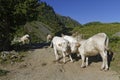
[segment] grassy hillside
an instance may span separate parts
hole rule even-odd
[[[120,24],[108,23],[110,24],[104,23],[100,23],[102,24],[95,24],[87,25],[83,25],[83,27],[82,28],[78,27],[74,28],[74,32],[75,31],[81,32],[80,33],[85,35],[87,37],[93,36],[92,35],[97,33],[100,32],[104,32],[110,37],[117,32],[119,32],[120,30]]]
[[[65,26],[65,27],[69,28],[80,27],[82,26],[80,23],[68,16],[64,16],[57,14],[57,15],[60,20]]]
[[[82,28],[78,27],[74,28],[73,32],[74,30],[74,32],[77,31],[81,34],[83,34],[84,38],[88,38],[92,36],[97,33],[102,32],[106,33],[109,37],[110,39],[109,47],[115,54],[114,55],[114,59],[111,64],[112,69],[113,69],[120,73],[120,37],[116,36],[113,36],[115,33],[120,32],[120,23],[100,23],[96,22],[98,23],[94,22],[89,23],[84,25],[83,26]]]

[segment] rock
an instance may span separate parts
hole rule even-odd
[[[118,33],[113,34],[113,36],[118,37],[120,37],[120,32],[116,32]]]

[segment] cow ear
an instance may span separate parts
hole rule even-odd
[[[76,43],[76,46],[79,47],[80,47],[80,43]]]
[[[62,44],[58,44],[58,46],[62,46]]]
[[[65,36],[62,32],[61,36],[64,37]]]
[[[71,35],[74,37],[76,37],[78,34],[78,32],[75,32]]]

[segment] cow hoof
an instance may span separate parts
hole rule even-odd
[[[105,67],[101,67],[101,71],[105,69]]]
[[[107,71],[110,70],[108,69],[110,68],[107,68],[103,70]]]
[[[81,66],[81,68],[85,68],[87,66]]]
[[[88,65],[89,64],[86,64],[86,68]]]
[[[75,61],[70,61],[72,63]]]
[[[65,64],[67,63],[63,61],[63,64]]]

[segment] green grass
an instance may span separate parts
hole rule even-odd
[[[28,52],[27,51],[23,52],[25,51],[22,51],[17,53],[19,54],[14,57],[10,57],[14,54],[11,54],[7,55],[5,59],[0,58],[0,64],[9,64],[17,62],[21,62],[24,61],[24,57],[27,56]]]
[[[111,68],[116,71],[120,74],[120,40],[116,42],[111,42],[110,45],[111,48],[114,53],[114,58],[112,62],[111,63]]]
[[[74,28],[73,32],[74,30],[74,32],[77,31],[82,34],[84,34],[85,38],[87,38],[97,33],[102,32],[106,33],[109,37],[110,37],[117,32],[119,32],[120,30],[120,24],[98,24],[100,25],[95,25],[83,26],[82,28],[78,27]]]
[[[120,56],[120,53],[116,53],[114,57],[115,57],[115,61],[114,59],[111,63],[111,68],[120,74],[120,58],[119,60]]]

